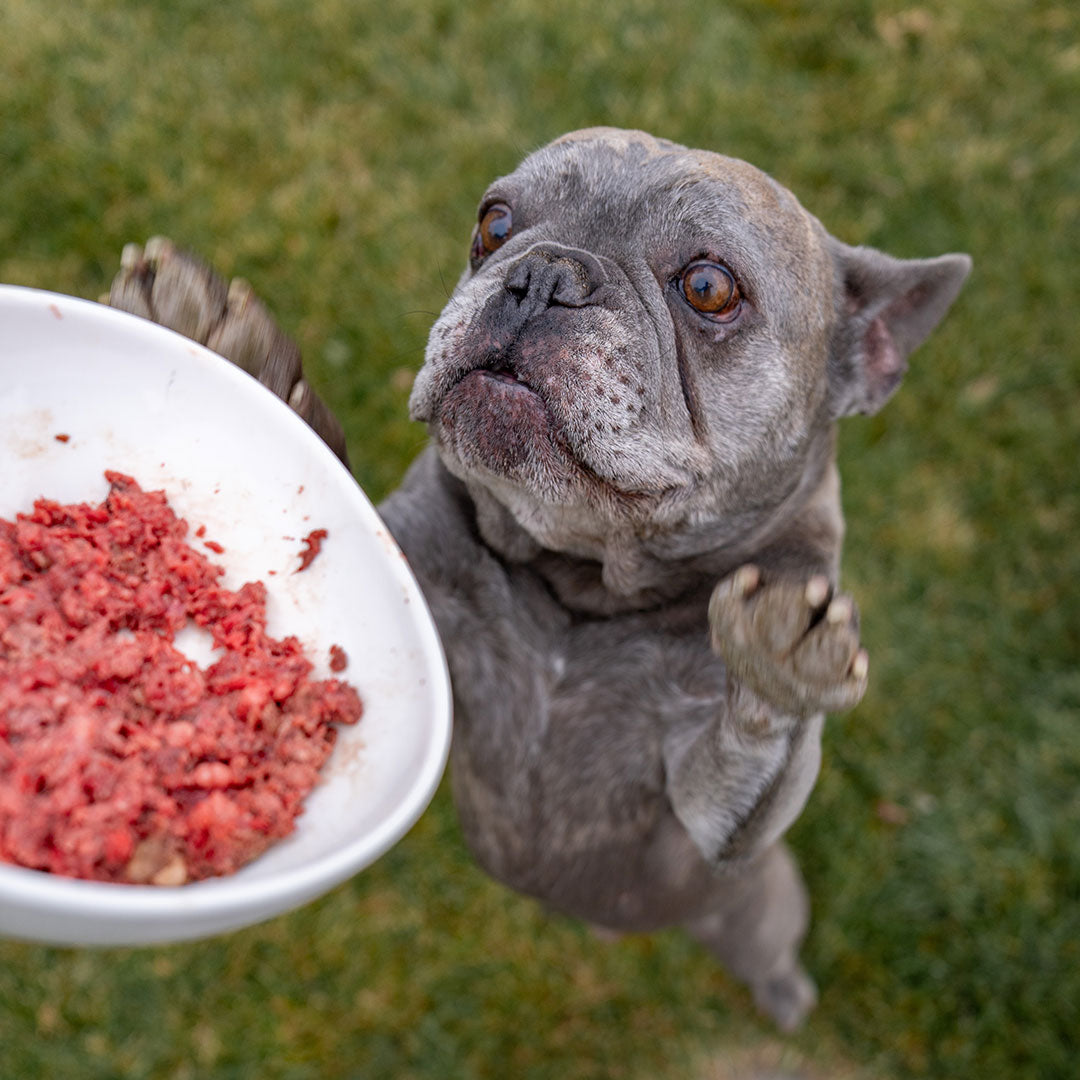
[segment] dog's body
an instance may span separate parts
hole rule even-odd
[[[963,255],[911,263],[840,244],[780,186],[748,165],[629,132],[592,128],[557,140],[493,186],[483,202],[469,268],[434,328],[410,404],[434,440],[380,509],[421,583],[446,647],[456,699],[452,783],[466,838],[482,865],[510,886],[605,928],[638,930],[683,924],[753,989],[760,1005],[785,1027],[797,1023],[814,999],[796,955],[807,922],[804,889],[780,837],[801,811],[817,774],[824,711],[853,705],[864,691],[867,665],[851,600],[834,594],[843,528],[834,458],[834,421],[846,413],[878,409],[901,379],[905,356],[936,324],[960,288],[969,264]],[[127,259],[113,302],[159,317],[167,304],[169,260]],[[300,378],[298,358],[268,345],[249,367],[329,435],[326,418]],[[216,305],[208,325],[240,326],[240,308],[186,274],[181,307]]]

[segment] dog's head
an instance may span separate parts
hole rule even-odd
[[[726,537],[757,527],[790,497],[838,416],[879,409],[903,376],[907,354],[929,334],[955,297],[971,264],[965,255],[910,262],[839,243],[782,186],[745,162],[682,147],[636,132],[594,128],[566,136],[528,157],[514,173],[495,182],[482,200],[467,269],[433,331],[410,401],[413,417],[427,422],[447,467],[473,487],[486,488],[540,544],[588,553],[588,536],[620,528],[669,529],[712,521]]]

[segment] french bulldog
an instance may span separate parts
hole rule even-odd
[[[818,773],[824,713],[854,707],[866,688],[869,658],[859,643],[857,606],[837,585],[843,528],[833,433],[841,416],[877,411],[899,385],[909,355],[942,319],[971,268],[965,254],[909,261],[839,242],[780,184],[747,163],[631,131],[599,128],[570,133],[533,154],[483,195],[461,281],[433,327],[409,410],[430,431],[430,443],[380,509],[427,597],[447,654],[456,699],[451,784],[466,841],[480,864],[506,885],[605,930],[640,932],[681,925],[750,988],[759,1007],[785,1030],[800,1024],[817,994],[797,955],[809,923],[806,889],[782,836],[803,809]],[[126,250],[109,302],[187,332],[240,363],[303,414],[344,460],[342,429],[303,378],[299,354],[245,285],[229,288],[197,260],[159,242]]]

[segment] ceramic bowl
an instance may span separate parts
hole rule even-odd
[[[200,938],[258,923],[312,900],[369,865],[403,837],[425,809],[444,771],[451,731],[450,691],[445,661],[429,611],[405,560],[366,496],[328,448],[293,412],[251,377],[200,345],[145,320],[69,296],[0,285],[0,517],[10,519],[42,496],[64,502],[99,502],[106,493],[105,469],[131,474],[145,490],[164,489],[174,510],[225,549],[211,558],[225,567],[224,583],[231,589],[256,578],[267,584],[269,633],[297,636],[325,679],[331,643],[343,647],[350,661],[344,676],[356,687],[365,705],[359,725],[344,728],[293,833],[233,875],[174,887],[87,882],[0,863],[0,935],[67,945],[132,945]],[[317,528],[328,531],[320,553],[303,573],[296,573],[303,538]]]

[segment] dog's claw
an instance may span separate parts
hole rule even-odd
[[[766,582],[756,566],[742,566],[717,586],[709,606],[713,647],[724,659],[732,675],[759,696],[787,713],[798,715],[847,709],[857,704],[865,691],[869,667],[868,654],[859,647],[857,608],[850,596],[832,594],[832,586],[824,575],[815,575],[804,582]]]
[[[842,596],[834,599],[830,604],[826,612],[826,621],[834,626],[850,622],[853,616],[853,605],[849,598]]]
[[[869,668],[869,659],[868,654],[865,649],[860,649],[857,654],[852,664],[851,673],[852,678],[858,681],[863,681],[867,679]]]
[[[830,590],[828,579],[823,575],[816,575],[807,582],[805,590],[805,598],[808,605],[815,609],[820,608],[827,598]]]
[[[757,567],[751,564],[746,564],[738,569],[735,573],[733,584],[736,592],[743,596],[748,595],[755,590],[760,583],[760,572]]]
[[[120,263],[122,271],[133,271],[143,259],[143,248],[137,243],[132,242],[125,245],[122,250]]]

